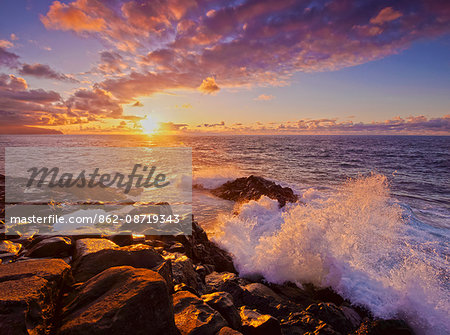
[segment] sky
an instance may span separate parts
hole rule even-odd
[[[338,0],[314,1],[270,0],[266,1],[244,0],[229,1],[179,0],[102,1],[94,0],[56,1],[34,0],[0,0],[0,133],[22,133],[41,128],[71,133],[267,134],[389,134],[450,135],[450,3],[444,0],[358,1]]]

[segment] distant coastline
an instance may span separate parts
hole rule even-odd
[[[63,132],[56,130],[46,128],[32,127],[22,126],[10,127],[2,126],[4,127],[0,127],[0,135],[54,135],[63,135]]]

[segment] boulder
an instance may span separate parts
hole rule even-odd
[[[157,268],[165,261],[160,254],[155,251],[152,247],[146,245],[140,244],[122,247],[102,248],[102,246],[107,246],[114,242],[107,240],[97,239],[101,246],[95,246],[95,240],[91,241],[87,244],[84,244],[82,248],[79,248],[79,242],[84,242],[84,240],[77,241],[77,255],[73,265],[73,269],[74,277],[77,282],[81,282],[85,281],[108,268],[118,266],[132,266],[136,268],[143,268],[152,269]]]
[[[233,329],[229,327],[224,327],[215,335],[243,335],[240,332]]]
[[[107,249],[112,249],[120,247],[115,243],[107,239],[99,238],[84,238],[76,240],[76,246],[74,259],[78,259],[89,254],[95,253],[102,250]]]
[[[53,326],[58,302],[63,286],[70,283],[70,268],[64,261],[57,259],[45,259],[41,260],[30,260],[0,265],[0,333],[6,335],[37,334],[47,334]]]
[[[185,254],[196,263],[199,263],[213,265],[216,271],[236,272],[231,255],[219,247],[213,242],[209,240],[206,233],[200,225],[196,221],[192,220],[192,235],[182,235],[178,237],[179,241],[185,246]]]
[[[230,326],[235,329],[239,329],[242,324],[240,316],[238,311],[233,302],[231,294],[224,292],[213,292],[215,293],[208,294],[201,296],[204,302],[206,303],[221,314],[223,318],[227,321]]]
[[[0,241],[0,260],[7,261],[11,260],[17,257],[22,247],[23,246],[19,243],[15,243],[11,241],[7,240],[4,240]]]
[[[218,291],[222,291],[230,293],[233,298],[235,305],[240,306],[243,304],[243,296],[246,292],[243,287],[250,282],[244,279],[237,276],[236,274],[228,272],[221,272],[223,273],[214,272],[210,273],[212,274],[206,275],[205,280],[206,288],[204,293],[212,293]]]
[[[163,335],[178,334],[178,330],[175,326],[172,301],[165,280],[156,272],[146,269],[138,269],[128,266],[121,266],[107,269],[78,287],[77,293],[67,298],[67,303],[63,310],[63,319],[58,334],[65,335],[89,334],[94,335],[120,335],[125,333],[140,334],[159,334]]]
[[[308,307],[305,312],[312,315],[316,318],[328,324],[335,330],[342,333],[347,333],[351,331],[355,328],[352,323],[345,315],[339,307],[332,303],[320,303],[316,304],[313,304]]]
[[[413,332],[404,321],[392,319],[388,320],[376,319],[378,320],[367,320],[362,323],[359,328],[355,331],[354,335],[413,335]]]
[[[201,278],[195,270],[191,260],[185,255],[180,253],[174,253],[164,252],[163,255],[164,259],[171,262],[172,272],[173,281],[175,285],[183,283],[197,290],[201,287]]]
[[[72,242],[70,238],[57,236],[56,237],[52,237],[41,240],[41,241],[33,246],[30,250],[26,251],[25,256],[33,258],[54,257],[62,258],[67,257],[71,254]]]
[[[182,335],[214,335],[221,329],[228,325],[219,312],[218,312],[213,309],[201,299],[189,292],[185,291],[178,291],[173,296],[173,301],[175,317],[175,323]]]
[[[281,330],[279,322],[277,319],[269,315],[263,315],[258,312],[254,310],[249,309],[243,305],[240,310],[240,314],[242,321],[242,329],[245,334],[252,335],[281,335]]]
[[[298,200],[298,196],[294,194],[291,188],[287,187],[283,187],[273,182],[257,176],[252,175],[248,177],[238,178],[233,181],[229,181],[222,185],[210,191],[214,194],[223,199],[239,202],[243,202],[251,200],[257,200],[264,195],[279,202],[280,207],[285,206],[286,202],[295,202]]]

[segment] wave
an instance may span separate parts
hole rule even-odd
[[[333,194],[325,197],[313,189],[308,189],[302,196],[303,203],[291,204],[280,210],[277,202],[266,197],[240,205],[238,215],[220,215],[215,241],[234,256],[236,266],[241,276],[261,276],[273,283],[293,282],[297,284],[310,283],[324,287],[331,286],[337,292],[354,304],[368,308],[376,318],[403,318],[418,334],[444,334],[450,327],[450,296],[447,255],[449,246],[430,232],[423,230],[405,209],[390,197],[389,185],[385,176],[374,174],[370,176],[349,180]]]

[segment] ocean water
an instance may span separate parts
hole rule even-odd
[[[279,283],[290,281],[300,285],[307,282],[322,286],[330,286],[355,304],[366,307],[376,316],[386,318],[396,317],[404,319],[420,334],[447,334],[450,327],[450,276],[449,272],[450,238],[450,137],[382,136],[172,136],[165,137],[76,135],[71,136],[0,136],[0,147],[15,146],[192,146],[194,183],[209,189],[240,176],[259,175],[290,187],[299,195],[301,202],[279,209],[276,202],[266,197],[238,206],[231,202],[215,198],[206,191],[193,190],[193,211],[196,218],[219,244],[233,254],[237,268],[242,275],[262,275],[269,281]]]

